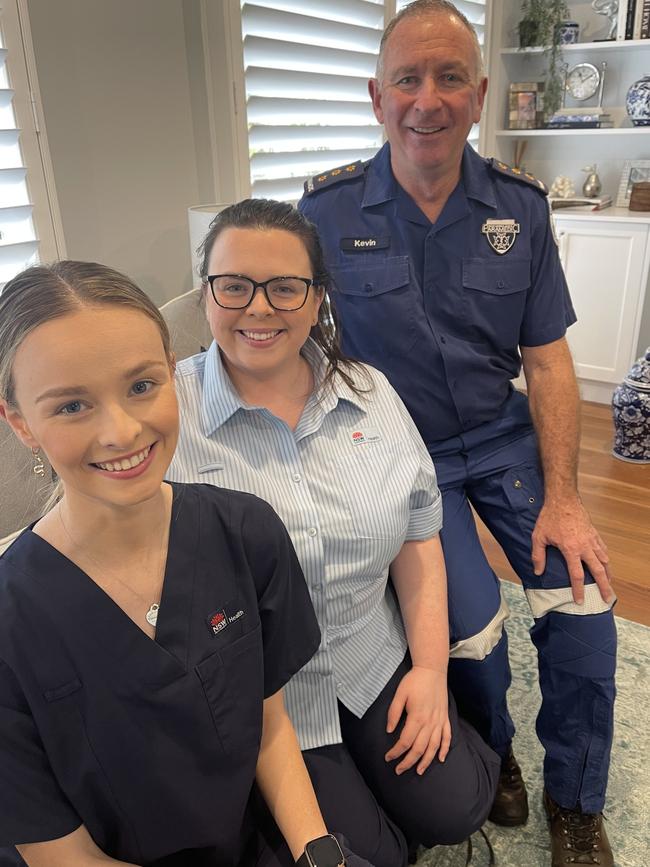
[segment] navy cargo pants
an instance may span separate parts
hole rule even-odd
[[[507,707],[506,693],[511,680],[506,630],[507,609],[501,598],[499,582],[482,551],[470,503],[503,549],[523,585],[535,621],[530,634],[538,653],[542,703],[536,730],[545,750],[545,785],[552,798],[564,807],[599,813],[604,804],[612,736],[615,690],[616,634],[611,604],[604,602],[592,577],[586,573],[584,605],[574,604],[564,558],[556,548],[548,547],[545,573],[535,577],[531,560],[531,535],[543,501],[543,482],[535,438],[523,396],[514,393],[509,402],[513,412],[458,437],[429,445],[443,497],[444,526],[441,535],[448,573],[451,653],[449,682],[461,712],[499,755],[505,755],[515,730]]]

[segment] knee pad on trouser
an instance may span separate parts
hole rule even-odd
[[[552,612],[539,619],[531,630],[531,636],[538,650],[542,704],[537,721],[537,733],[546,751],[544,767],[546,786],[554,800],[566,807],[579,806],[584,812],[600,812],[604,804],[613,728],[613,708],[615,695],[616,631],[612,610],[599,614],[577,615]]]
[[[506,694],[511,682],[511,673],[508,658],[508,641],[505,630],[499,641],[488,655],[483,659],[449,659],[449,685],[457,703],[460,714],[472,724],[487,743],[501,756],[505,756],[515,731],[513,723],[507,708]]]

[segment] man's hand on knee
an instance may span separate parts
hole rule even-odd
[[[614,599],[609,566],[609,558],[606,545],[593,525],[589,516],[579,498],[553,503],[547,501],[540,512],[532,537],[532,561],[535,574],[540,575],[544,572],[546,565],[546,545],[552,545],[558,548],[565,558],[570,578],[574,601],[578,604],[582,604],[584,600],[584,565],[588,568],[596,583],[603,599],[608,603]]]

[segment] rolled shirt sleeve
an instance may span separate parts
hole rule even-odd
[[[410,507],[409,520],[405,541],[423,540],[439,534],[443,524],[442,499],[437,483],[435,470],[432,460],[416,427],[404,404],[382,374],[385,384],[385,388],[389,391],[406,432],[405,445],[416,457],[419,465],[410,495],[409,503]]]

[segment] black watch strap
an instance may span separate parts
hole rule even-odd
[[[296,863],[296,867],[345,867],[345,858],[337,839],[332,835],[329,834],[306,843],[305,850]]]

